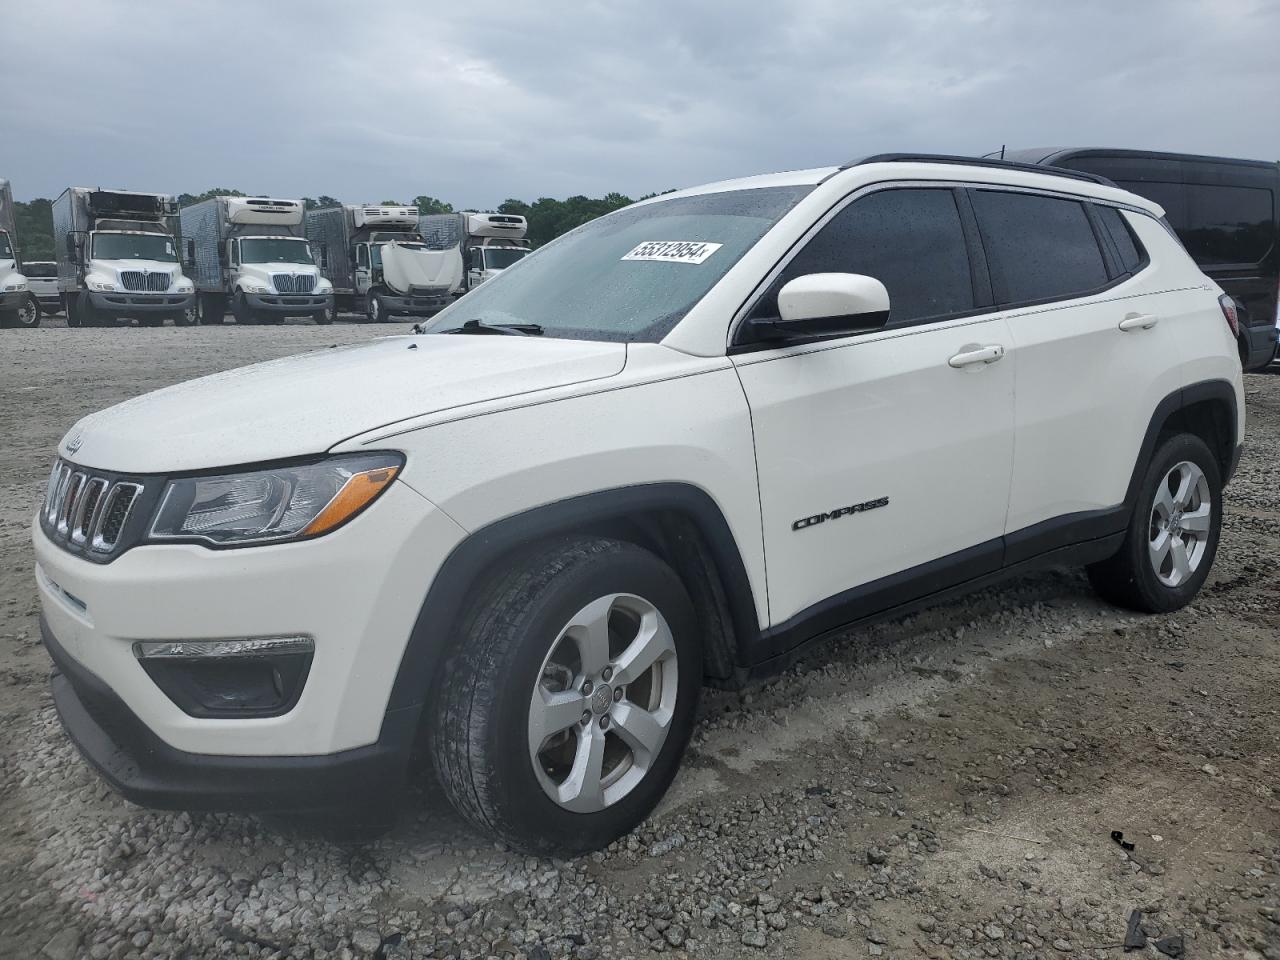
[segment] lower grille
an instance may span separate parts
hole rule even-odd
[[[276,290],[280,293],[310,293],[315,286],[315,277],[311,275],[296,275],[276,274],[271,277]]]

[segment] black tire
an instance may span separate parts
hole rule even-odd
[[[254,324],[259,322],[259,315],[248,304],[245,296],[241,291],[234,295],[232,306],[232,313],[237,324]]]
[[[210,325],[219,326],[223,324],[226,310],[225,300],[223,296],[215,294],[209,294],[200,296],[198,303],[200,325]]]
[[[702,679],[701,642],[692,603],[674,571],[653,554],[634,545],[616,540],[573,538],[534,548],[475,591],[459,626],[458,645],[446,661],[436,696],[430,743],[435,768],[445,794],[464,817],[523,851],[539,854],[574,854],[599,849],[635,828],[659,802],[675,776],[692,728]],[[614,803],[592,813],[574,813],[557,804],[543,789],[530,757],[528,724],[531,697],[544,662],[564,628],[586,604],[614,593],[633,594],[653,605],[671,628],[678,676],[669,730],[640,781]]]
[[[386,322],[390,319],[384,302],[378,294],[370,294],[367,299],[366,308],[366,315],[369,322],[373,323]]]
[[[313,313],[312,318],[317,325],[329,325],[333,323],[335,311],[330,307],[326,307]]]
[[[78,328],[83,325],[83,321],[79,298],[76,294],[70,294],[65,298],[64,305],[68,328]]]
[[[43,311],[41,305],[34,295],[28,295],[27,299],[18,310],[12,314],[12,325],[24,329],[33,329],[39,327]]]
[[[175,326],[194,326],[199,324],[199,302],[197,297],[189,308],[176,312],[173,316]]]
[[[1220,537],[1222,513],[1222,485],[1220,464],[1204,441],[1192,434],[1177,434],[1161,439],[1142,479],[1133,514],[1122,546],[1114,556],[1088,567],[1088,576],[1096,592],[1110,602],[1139,612],[1162,613],[1180,609],[1194,598],[1210,572]],[[1186,461],[1199,468],[1206,481],[1210,499],[1209,527],[1201,555],[1189,576],[1175,587],[1162,582],[1150,558],[1149,547],[1153,530],[1152,519],[1157,494],[1174,467]]]

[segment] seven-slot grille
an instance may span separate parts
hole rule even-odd
[[[143,488],[140,484],[128,481],[113,481],[59,460],[51,473],[42,510],[45,530],[54,540],[77,549],[86,549],[102,557],[111,554],[118,545],[121,532]]]
[[[273,274],[272,280],[277,292],[282,293],[311,293],[315,283],[315,277],[308,274],[297,275],[279,274]]]
[[[136,292],[166,292],[171,284],[171,275],[167,272],[121,271],[120,275],[122,287],[127,291]]]

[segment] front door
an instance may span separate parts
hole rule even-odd
[[[752,414],[764,531],[771,627],[762,656],[770,656],[809,634],[998,568],[1013,455],[1013,363],[1006,321],[981,313],[986,291],[971,266],[957,193],[943,186],[879,189],[857,198],[825,223],[783,270],[751,312],[758,317],[776,316],[777,289],[794,277],[823,271],[873,275],[885,283],[892,304],[885,329],[824,342],[737,353],[734,358]]]

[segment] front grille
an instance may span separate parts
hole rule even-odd
[[[98,475],[91,471],[77,468],[59,459],[51,473],[41,514],[42,526],[51,539],[74,552],[83,552],[92,559],[103,561],[112,555],[120,543],[122,533],[144,488],[141,483]]]
[[[172,279],[168,272],[120,271],[121,284],[126,291],[137,292],[163,292],[168,290]]]
[[[311,275],[296,275],[276,274],[271,277],[276,290],[280,293],[310,293],[315,285],[315,277]]]

